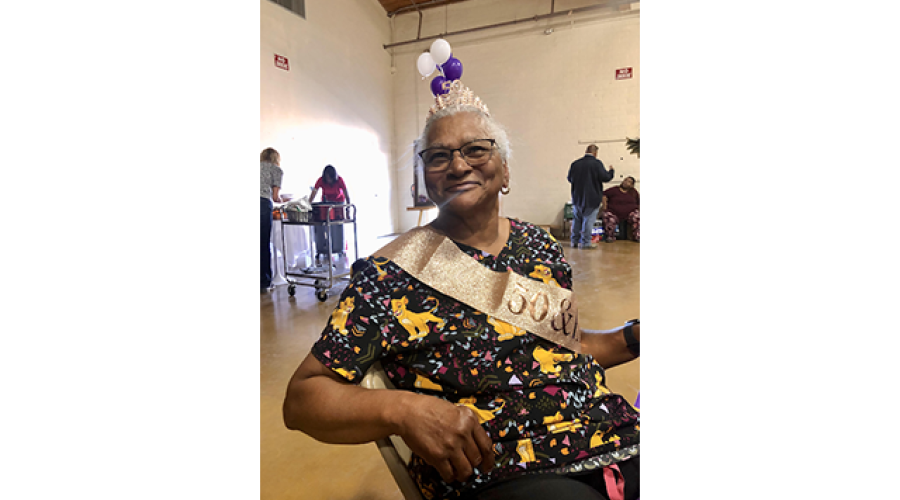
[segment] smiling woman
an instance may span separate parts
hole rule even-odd
[[[426,188],[430,198],[440,207],[440,213],[432,226],[454,240],[486,251],[495,255],[504,247],[509,234],[509,223],[503,224],[499,216],[499,194],[501,189],[509,185],[509,169],[501,154],[493,155],[494,139],[476,139],[489,133],[483,125],[483,118],[476,112],[466,111],[435,120],[426,137],[427,148],[423,151],[424,168]],[[462,151],[468,152],[464,158]]]
[[[416,147],[429,196],[440,210],[432,224],[409,231],[354,266],[356,273],[321,336],[290,381],[284,403],[284,424],[326,443],[366,443],[398,434],[413,453],[407,468],[425,498],[470,500],[544,498],[535,492],[552,492],[554,500],[633,499],[639,496],[639,413],[622,397],[606,388],[605,369],[633,360],[640,333],[639,324],[605,331],[579,330],[572,286],[572,271],[557,240],[531,223],[499,216],[499,197],[510,184],[509,146],[506,134],[469,90],[459,85],[437,98]],[[357,386],[377,360],[397,390],[369,390]]]

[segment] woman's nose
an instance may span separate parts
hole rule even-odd
[[[466,161],[463,157],[460,151],[454,151],[451,158],[450,163],[449,170],[454,174],[458,175],[461,173],[465,173],[472,169],[472,168]]]

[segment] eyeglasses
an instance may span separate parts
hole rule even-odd
[[[479,139],[470,142],[456,149],[438,148],[432,148],[426,149],[418,153],[423,162],[425,172],[430,173],[437,173],[445,171],[452,162],[454,152],[458,151],[463,160],[470,166],[477,167],[486,163],[491,159],[494,147],[496,143],[494,139]]]

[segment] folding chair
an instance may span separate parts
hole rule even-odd
[[[391,436],[376,441],[379,450],[401,492],[406,500],[424,500],[420,491],[409,474],[406,465],[410,460],[412,453],[399,436]],[[374,364],[366,374],[361,383],[362,387],[369,389],[396,389],[387,377],[379,362]]]

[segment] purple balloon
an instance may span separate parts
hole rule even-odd
[[[441,67],[445,78],[449,81],[457,80],[461,77],[463,68],[461,62],[456,58],[451,56]]]
[[[433,78],[431,82],[431,89],[432,93],[436,96],[440,94],[446,94],[448,91],[442,87],[446,80],[444,76],[438,75]]]

